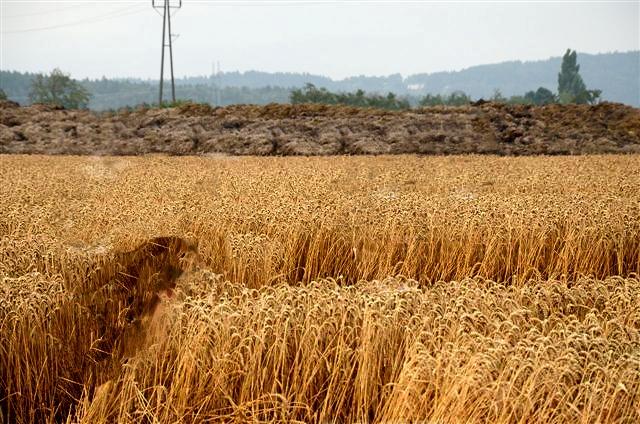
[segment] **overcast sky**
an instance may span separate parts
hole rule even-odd
[[[248,70],[307,72],[338,78],[354,75],[386,75],[394,73],[408,74],[460,69],[474,65],[513,60],[537,60],[560,55],[568,48],[590,53],[640,50],[640,1],[614,2],[370,2],[362,1],[302,2],[233,2],[184,0],[182,9],[172,18],[173,32],[180,35],[174,44],[174,63],[177,77],[210,74],[213,60],[219,61],[223,71]],[[54,1],[0,0],[0,69],[45,72],[57,66],[77,78],[118,77],[158,78],[159,73],[162,19],[151,7],[151,0],[125,1]]]

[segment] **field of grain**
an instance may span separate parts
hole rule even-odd
[[[191,422],[581,422],[640,422],[640,156],[604,156],[503,158],[491,156],[418,157],[414,156],[241,158],[221,156],[183,157],[96,157],[0,156],[0,421],[15,422],[148,423]]]

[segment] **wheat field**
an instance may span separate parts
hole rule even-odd
[[[128,423],[267,422],[453,423],[466,422],[636,423],[640,418],[640,156],[608,156],[501,158],[490,156],[419,157],[415,156],[244,158],[217,156],[189,157],[88,157],[0,156],[0,392],[0,422]]]

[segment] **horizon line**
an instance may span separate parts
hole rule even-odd
[[[274,71],[254,69],[220,71],[221,74],[225,74],[238,73],[242,75],[247,73],[254,72],[269,74],[295,74],[308,75],[316,77],[326,78],[334,82],[341,82],[353,78],[361,77],[370,78],[383,78],[395,75],[400,75],[403,80],[416,75],[430,75],[442,73],[451,73],[462,72],[473,68],[485,66],[499,65],[509,63],[522,63],[522,64],[548,61],[562,57],[562,54],[557,56],[551,56],[544,59],[515,59],[496,62],[477,64],[462,68],[449,70],[442,70],[430,72],[421,72],[406,74],[399,72],[388,74],[355,74],[340,78],[336,78],[319,73],[315,73],[307,71]],[[73,79],[80,80],[98,81],[102,79],[125,80],[159,81],[159,78],[147,77],[115,76],[88,77],[86,76],[80,77],[70,75]],[[640,53],[640,49],[621,51],[618,50],[592,53],[578,51],[577,55],[588,55],[592,56],[601,55],[619,54]],[[13,72],[38,75],[39,74],[46,74],[54,70],[36,72],[13,69],[4,69],[0,68],[0,72]],[[176,76],[175,79],[204,78],[210,77],[214,74],[204,74]],[[67,73],[64,69],[60,69],[64,72]]]

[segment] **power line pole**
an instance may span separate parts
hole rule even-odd
[[[171,33],[171,9],[180,9],[182,5],[182,0],[178,0],[178,5],[172,6],[170,0],[152,0],[152,6],[156,9],[162,8],[163,23],[162,38],[161,63],[160,71],[159,94],[159,100],[158,104],[162,106],[163,98],[164,70],[165,56],[165,50],[168,46],[169,54],[171,79],[172,97],[173,102],[176,102],[175,93],[175,86],[173,62],[172,43],[174,34]]]
[[[220,67],[220,63],[221,62],[217,61],[217,70],[216,74],[217,90],[217,104],[218,106],[222,106],[221,101],[221,88]]]
[[[211,78],[209,78],[209,83],[211,86],[211,104],[214,106],[219,106],[216,101],[216,84],[217,86],[216,79],[216,64],[212,59],[211,64]]]
[[[217,106],[221,106],[221,84],[220,73],[221,75],[220,67],[220,63],[218,60],[217,62],[212,60],[211,65],[211,74],[209,79],[209,83],[211,88],[211,104]]]

